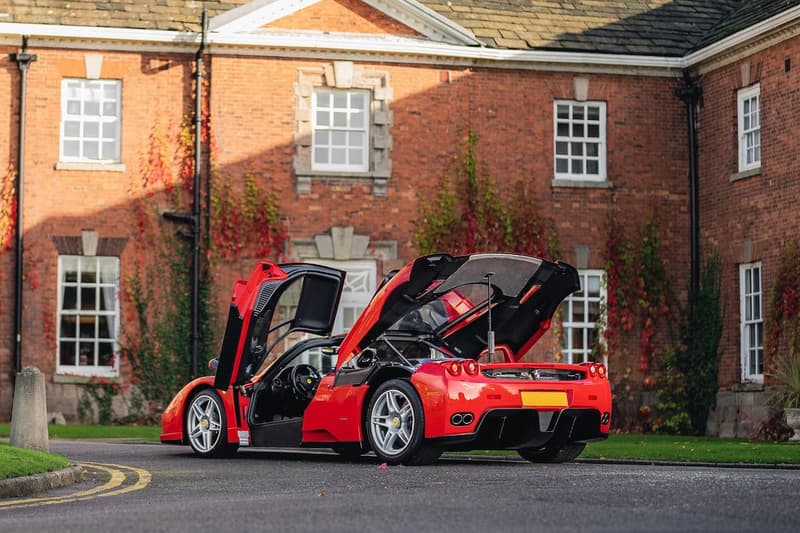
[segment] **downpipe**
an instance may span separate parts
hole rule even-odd
[[[14,375],[20,372],[22,367],[22,315],[23,293],[23,215],[24,197],[23,193],[25,170],[25,118],[27,83],[27,75],[30,64],[38,59],[36,55],[28,53],[28,40],[29,36],[25,35],[22,39],[22,50],[18,53],[13,53],[9,55],[10,60],[16,62],[20,72],[17,170],[15,188],[16,213],[15,274],[14,304],[15,308],[14,335]]]

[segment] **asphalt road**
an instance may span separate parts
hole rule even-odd
[[[26,500],[25,507],[0,500],[0,531],[46,532],[221,531],[415,531],[496,533],[502,531],[682,531],[800,531],[800,470],[621,465],[578,463],[545,466],[519,462],[501,462],[442,459],[436,465],[421,467],[383,467],[372,457],[348,463],[331,454],[241,450],[233,460],[201,460],[190,455],[188,448],[153,444],[126,444],[84,441],[52,441],[50,449],[77,461],[95,464],[87,481]]]

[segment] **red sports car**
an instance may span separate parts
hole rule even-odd
[[[386,278],[347,335],[330,336],[346,273],[329,267],[310,264],[259,264],[248,280],[236,282],[224,337],[215,375],[194,380],[178,393],[163,414],[161,442],[187,444],[200,456],[223,456],[242,446],[281,447],[327,447],[351,458],[371,450],[381,460],[391,464],[422,464],[435,461],[444,450],[509,449],[534,462],[561,462],[577,458],[587,442],[606,438],[610,427],[611,393],[605,367],[599,363],[567,364],[519,362],[548,327],[555,311],[565,296],[581,289],[577,272],[570,265],[517,255],[496,253],[454,257],[444,254],[421,257]]]

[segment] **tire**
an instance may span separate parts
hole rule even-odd
[[[233,454],[238,448],[238,444],[230,444],[226,442],[227,424],[224,406],[218,394],[212,389],[204,389],[193,396],[187,405],[184,418],[186,434],[186,439],[196,455],[203,457],[227,457]]]
[[[419,465],[433,463],[442,453],[441,449],[427,444],[424,440],[424,416],[421,401],[417,392],[406,379],[393,379],[383,383],[377,388],[368,405],[365,429],[370,446],[378,459],[389,464]]]
[[[539,463],[558,463],[569,462],[580,456],[586,445],[583,443],[569,443],[559,447],[551,446],[547,446],[538,449],[534,448],[527,448],[518,450],[519,455],[530,462]]]

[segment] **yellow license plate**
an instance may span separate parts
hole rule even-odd
[[[566,392],[562,391],[522,391],[521,393],[522,406],[567,407],[568,405]]]

